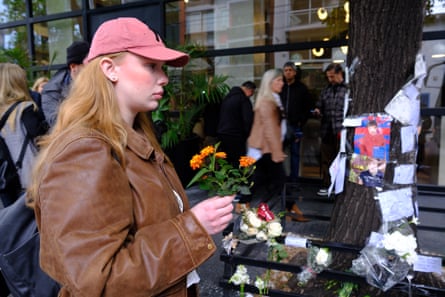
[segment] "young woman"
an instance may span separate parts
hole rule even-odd
[[[133,18],[118,18],[101,24],[94,36],[85,66],[74,83],[70,95],[61,107],[56,124],[44,143],[29,192],[30,202],[34,207],[41,238],[40,262],[43,269],[63,286],[59,296],[197,296],[198,274],[193,271],[216,251],[211,235],[223,230],[232,219],[232,196],[209,198],[190,209],[185,192],[173,167],[159,146],[147,112],[157,109],[168,79],[162,69],[163,65],[184,66],[190,58],[185,54],[165,47],[159,36],[143,23]]]
[[[35,138],[40,135],[44,134],[47,130],[44,120],[37,111],[37,107],[31,98],[27,83],[26,71],[16,64],[8,63],[0,63],[0,118],[2,118],[8,110],[10,112],[5,119],[5,123],[0,132],[5,141],[14,164],[20,163],[18,172],[19,176],[18,192],[27,187],[30,181],[32,168],[38,149],[35,143]],[[2,200],[0,206],[7,206],[13,202],[16,197],[7,197],[2,195]]]

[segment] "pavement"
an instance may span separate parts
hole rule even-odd
[[[320,185],[316,182],[310,180],[299,185],[289,185],[289,195],[294,198],[300,208],[306,217],[311,219],[307,222],[288,222],[284,223],[284,231],[300,235],[306,238],[317,239],[322,239],[329,226],[329,221],[334,202],[334,200],[327,197],[321,197],[316,195]],[[420,210],[419,218],[422,228],[419,228],[417,235],[421,252],[424,254],[441,257],[445,260],[445,231],[443,230],[445,226],[445,192],[441,193],[425,191],[420,191],[417,198]],[[239,292],[220,287],[220,282],[224,273],[224,264],[220,259],[222,234],[218,234],[213,236],[215,243],[220,246],[218,251],[197,270],[201,277],[200,288],[200,293],[201,297],[226,297],[239,296]],[[195,187],[187,189],[188,196],[192,206],[206,198],[206,193]],[[268,203],[272,210],[276,213],[280,210],[281,204],[279,197],[272,199]],[[254,208],[259,201],[254,200],[251,204]]]

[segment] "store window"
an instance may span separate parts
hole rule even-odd
[[[119,5],[127,3],[136,2],[142,0],[89,0],[89,7],[90,9],[103,7]]]
[[[5,23],[15,21],[22,20],[26,18],[26,8],[25,1],[21,0],[10,1],[4,0],[0,0],[0,23],[4,24]]]
[[[445,1],[437,0],[433,1],[428,1],[433,5],[428,8],[427,16],[425,17],[424,24],[424,32],[435,31],[443,30],[445,26]]]
[[[32,6],[33,16],[43,16],[58,13],[74,11],[82,9],[82,0],[32,0]]]
[[[81,24],[83,22],[81,17],[64,19],[47,22],[37,23],[33,25],[34,32],[35,54],[35,62],[40,65],[57,64],[66,64],[66,48],[75,40],[84,40]]]
[[[0,47],[6,50],[13,50],[17,52],[17,53],[21,52],[25,53],[25,57],[28,51],[27,34],[28,33],[25,26],[19,26],[17,27],[0,30]]]

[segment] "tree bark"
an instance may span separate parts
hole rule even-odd
[[[385,107],[397,92],[408,80],[413,73],[415,60],[421,46],[424,10],[424,1],[412,0],[408,1],[404,0],[355,0],[350,2],[350,20],[348,61],[352,61],[356,57],[360,59],[360,63],[350,81],[351,95],[352,99],[348,113],[349,116],[358,116],[368,113],[383,113]],[[372,231],[376,231],[380,228],[381,222],[380,210],[374,197],[376,193],[373,188],[367,188],[351,182],[346,182],[344,192],[336,197],[330,226],[326,240],[362,246]],[[415,154],[400,154],[400,123],[393,121],[391,125],[390,161],[385,171],[385,182],[390,185],[392,180],[394,166],[392,160],[402,164],[415,163]],[[337,257],[336,264],[345,269],[350,268],[353,255],[349,257]],[[348,141],[352,144],[354,130],[350,129],[348,133]]]

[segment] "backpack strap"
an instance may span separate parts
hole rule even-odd
[[[20,101],[16,101],[9,107],[3,115],[1,119],[0,120],[0,129],[2,129],[6,122],[9,116],[18,104],[22,102]]]
[[[24,142],[23,143],[20,152],[19,156],[15,164],[15,165],[17,169],[21,169],[23,160],[27,145],[29,144],[30,138],[28,134],[29,133],[26,133]],[[21,103],[21,101],[16,101],[7,109],[0,120],[0,130],[2,129],[10,115],[16,107],[17,105]]]

